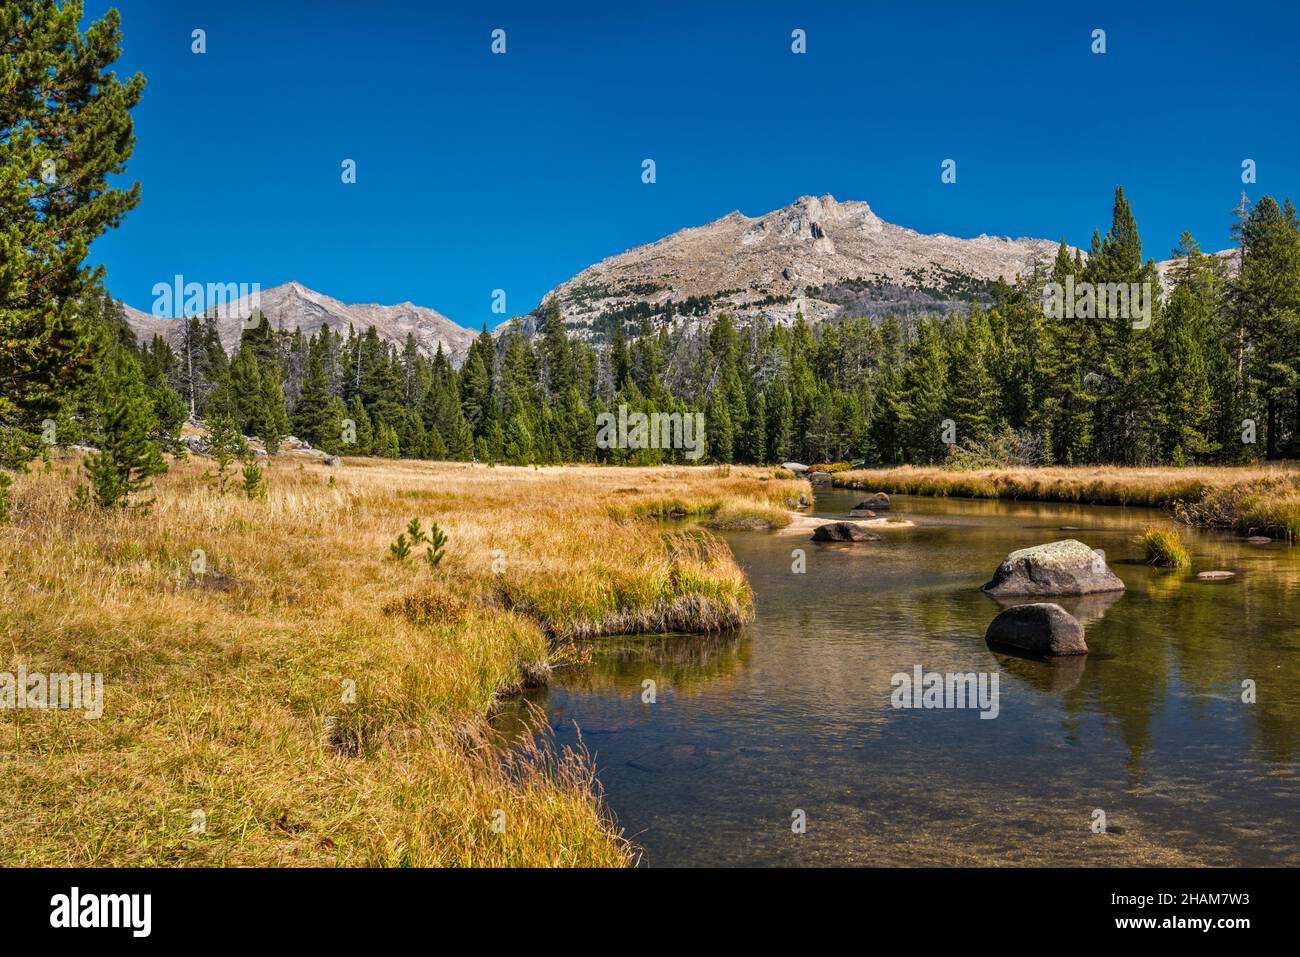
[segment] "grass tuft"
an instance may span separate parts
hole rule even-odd
[[[1190,556],[1177,530],[1172,528],[1150,526],[1136,537],[1136,543],[1143,547],[1148,563],[1156,566],[1174,568],[1185,568],[1190,566],[1191,562]]]

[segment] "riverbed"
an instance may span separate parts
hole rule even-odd
[[[1189,571],[1163,571],[1144,564],[1132,536],[1168,516],[1149,509],[895,496],[891,516],[912,526],[876,529],[880,542],[825,545],[785,533],[740,531],[725,536],[756,592],[756,618],[730,635],[598,639],[592,664],[557,671],[552,686],[529,693],[561,745],[585,745],[594,761],[606,802],[647,865],[1300,865],[1300,785],[1295,770],[1300,727],[1300,549],[1283,543],[1251,544],[1232,534],[1182,529],[1194,561]],[[978,590],[1010,550],[1070,537],[1102,550],[1127,589],[1121,596],[1067,604],[1085,625],[1089,656],[1053,661],[1019,658],[989,649],[982,636],[1000,606]],[[998,675],[997,717],[983,719],[978,708],[895,708],[897,677],[919,667],[925,672]],[[861,493],[819,491],[812,515],[844,518]],[[1235,570],[1227,582],[1198,582],[1195,571]]]

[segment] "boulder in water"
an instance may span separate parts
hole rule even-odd
[[[817,527],[811,540],[827,542],[862,542],[879,541],[880,537],[869,532],[858,523],[843,521],[826,523]]]
[[[868,510],[873,511],[886,510],[890,510],[890,500],[888,495],[883,492],[878,492],[869,496],[854,506],[853,511]]]
[[[1019,649],[1038,655],[1055,656],[1087,654],[1088,649],[1084,639],[1084,630],[1081,624],[1058,604],[1045,602],[1017,605],[1003,611],[994,618],[986,632],[986,641]]]
[[[998,567],[992,580],[985,584],[982,590],[993,597],[1018,596],[1078,595],[1125,590],[1125,585],[1108,567],[1103,556],[1083,543],[1073,539],[1068,539],[1013,551]]]

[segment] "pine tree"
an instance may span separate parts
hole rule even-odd
[[[1159,392],[1159,417],[1162,459],[1169,460],[1203,457],[1218,445],[1206,434],[1211,414],[1213,397],[1210,366],[1206,356],[1206,347],[1213,348],[1214,328],[1211,315],[1214,286],[1207,278],[1206,258],[1193,238],[1184,232],[1178,251],[1182,262],[1175,270],[1175,288],[1155,330],[1156,373]]]
[[[129,349],[115,345],[110,359],[101,371],[98,391],[99,405],[99,423],[95,440],[99,450],[86,456],[84,465],[96,503],[103,508],[133,507],[147,509],[154,500],[131,502],[132,496],[149,489],[151,478],[167,470],[157,444],[149,438],[157,426],[152,407],[147,397],[139,366]]]
[[[256,421],[256,436],[262,440],[268,455],[276,455],[289,427],[279,365],[275,361],[262,364],[260,380],[260,398]]]
[[[297,437],[315,447],[324,448],[325,444],[338,438],[331,409],[331,395],[318,344],[314,342],[311,349],[307,374],[303,384],[302,393],[294,411],[293,428]]]
[[[219,494],[224,494],[228,478],[227,473],[233,463],[242,459],[248,454],[248,447],[233,418],[227,413],[218,413],[209,419],[209,452],[217,464],[217,488]]]
[[[1242,228],[1243,259],[1239,273],[1231,285],[1232,299],[1240,311],[1249,344],[1245,368],[1246,380],[1264,407],[1265,455],[1271,460],[1292,449],[1289,440],[1300,435],[1300,323],[1300,224],[1290,200],[1281,206],[1269,195],[1258,201]]]
[[[123,82],[110,68],[120,53],[120,14],[112,9],[81,33],[81,4],[15,0],[0,6],[0,63],[5,64],[0,99],[0,247],[0,466],[16,468],[37,453],[41,420],[56,415],[63,402],[89,380],[102,345],[79,315],[89,296],[100,288],[103,271],[84,264],[92,241],[120,221],[139,200],[139,184],[123,189],[109,186],[109,176],[122,173],[134,146],[130,111],[140,98],[145,79],[138,74]]]
[[[917,345],[905,368],[903,379],[904,400],[899,416],[900,432],[911,462],[923,464],[938,461],[944,453],[942,421],[949,416],[947,364],[938,325],[927,321],[919,326]]]

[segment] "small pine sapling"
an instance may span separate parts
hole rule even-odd
[[[431,528],[426,541],[430,544],[426,549],[426,559],[431,569],[435,569],[444,557],[447,538],[436,523],[431,523]]]
[[[411,549],[411,544],[403,531],[389,547],[391,557],[399,561],[403,561],[409,556]]]
[[[247,444],[230,415],[220,414],[212,417],[209,423],[209,437],[210,451],[218,466],[217,476],[219,494],[224,494],[227,481],[227,471],[235,461],[243,458],[248,452]]]
[[[263,470],[258,464],[254,456],[250,454],[245,457],[242,470],[243,482],[243,491],[250,500],[265,500],[267,493],[267,487]]]

